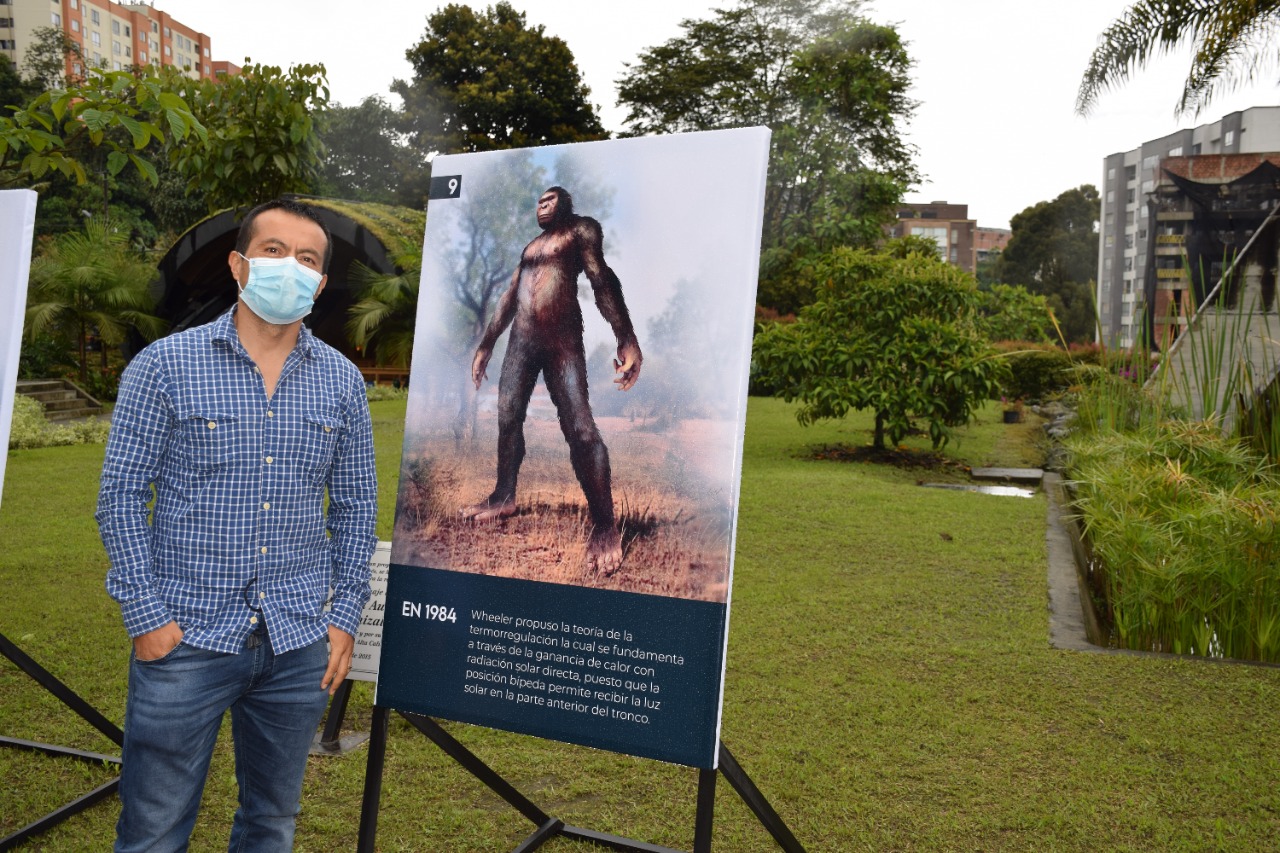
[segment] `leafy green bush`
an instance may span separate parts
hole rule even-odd
[[[408,388],[398,388],[387,385],[368,385],[366,388],[366,394],[368,401],[373,402],[378,401],[406,399],[408,394]]]
[[[32,398],[16,394],[9,443],[9,449],[29,449],[105,442],[109,429],[109,423],[92,418],[63,425],[52,424],[44,416],[43,406]]]
[[[1009,369],[1008,375],[1001,384],[1001,396],[1010,399],[1019,399],[1036,402],[1060,395],[1076,382],[1074,365],[1070,354],[1059,348],[1039,346],[1033,344],[1004,342],[995,346],[1006,353],[1005,361]]]

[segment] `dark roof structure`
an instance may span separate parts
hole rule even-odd
[[[396,272],[393,258],[407,246],[421,246],[425,225],[425,211],[387,205],[302,196],[289,196],[316,209],[332,235],[334,245],[328,273],[329,280],[306,324],[318,337],[354,359],[345,331],[348,310],[352,304],[351,277],[358,264],[380,273]],[[159,276],[153,287],[157,315],[169,321],[174,332],[209,322],[232,306],[238,294],[228,266],[228,257],[234,249],[240,221],[246,210],[227,209],[216,213],[193,225],[174,242],[159,264]]]

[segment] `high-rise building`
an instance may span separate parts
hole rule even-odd
[[[239,71],[239,67],[227,63],[214,61],[209,37],[148,3],[117,3],[110,0],[0,0],[0,52],[21,69],[36,30],[46,27],[59,28],[81,48],[84,65],[111,70],[122,70],[134,66],[175,66],[195,78],[209,78]],[[85,70],[76,59],[68,58],[67,74],[80,77]]]
[[[1100,342],[1112,347],[1129,347],[1145,339],[1160,344],[1178,334],[1172,326],[1186,322],[1177,318],[1193,309],[1199,285],[1193,286],[1185,271],[1188,238],[1200,239],[1195,221],[1209,221],[1195,211],[1221,208],[1239,222],[1253,213],[1227,211],[1232,205],[1255,202],[1253,189],[1240,195],[1247,182],[1227,188],[1264,162],[1266,153],[1280,151],[1280,105],[1233,112],[1214,122],[1179,131],[1144,143],[1131,151],[1113,154],[1104,159],[1096,299],[1098,304]],[[1216,189],[1223,198],[1219,204],[1191,203],[1204,192],[1192,189],[1188,180]]]

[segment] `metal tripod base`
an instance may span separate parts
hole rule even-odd
[[[590,842],[614,850],[638,853],[682,853],[673,849],[565,824],[561,820],[549,816],[429,717],[405,712],[398,713],[460,765],[533,823],[536,828],[512,853],[534,851],[551,838],[561,837]],[[390,709],[374,705],[357,851],[371,853],[375,850],[377,816],[384,767]],[[785,853],[805,853],[804,849],[722,742],[718,754],[719,771],[753,812]],[[699,769],[693,853],[710,853],[717,770]]]

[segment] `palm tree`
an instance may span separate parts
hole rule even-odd
[[[1138,0],[1104,32],[1080,83],[1075,110],[1082,116],[1090,112],[1102,91],[1118,86],[1155,56],[1189,43],[1195,52],[1176,112],[1198,114],[1216,94],[1240,84],[1250,82],[1277,64],[1276,36],[1280,33],[1280,0]]]
[[[349,338],[356,346],[369,351],[376,363],[404,367],[408,365],[412,352],[422,260],[422,246],[405,239],[391,257],[397,272],[381,273],[359,264],[353,274],[353,288],[357,301],[350,309],[346,327]]]
[[[127,234],[117,231],[104,219],[90,219],[82,232],[68,232],[54,238],[32,263],[30,274],[30,295],[26,311],[26,335],[29,340],[52,336],[75,342],[78,350],[80,380],[88,381],[88,342],[91,335],[96,335],[102,343],[102,369],[106,369],[107,345],[120,345],[135,328],[147,341],[159,337],[168,328],[165,321],[150,314],[153,302],[148,287],[158,274],[156,268],[130,248]]]

